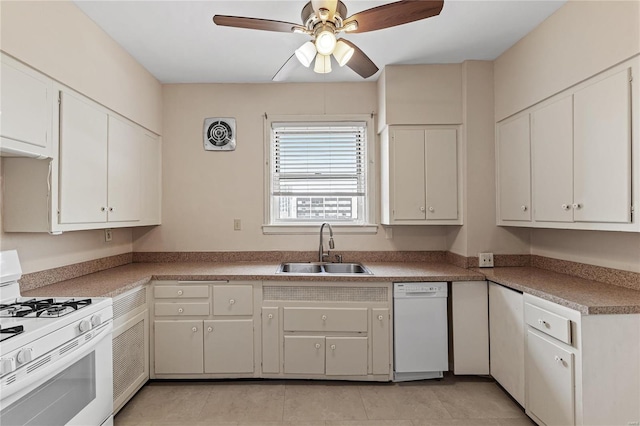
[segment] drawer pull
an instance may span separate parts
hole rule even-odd
[[[177,296],[182,296],[183,294],[183,290],[178,290],[177,294],[179,295]]]
[[[327,316],[326,315],[322,315],[321,317],[322,321],[326,321],[327,320]]]
[[[197,327],[194,326],[192,329],[192,332],[197,332]]]
[[[207,330],[209,331],[207,332],[212,332],[213,330],[213,329],[210,325]]]
[[[179,308],[178,311],[178,313],[183,313],[184,311],[184,309],[183,308]]]
[[[521,205],[521,209],[523,212],[527,211],[527,206],[525,205]]]
[[[318,343],[316,343],[315,346],[316,349],[320,349],[321,345]]]
[[[235,300],[234,299],[230,299],[229,302],[230,306],[231,305],[235,304]]]
[[[549,327],[549,325],[546,321],[542,319],[538,319],[538,323],[543,326],[548,327]]]
[[[273,314],[268,314],[267,318],[268,316],[268,319],[273,319]]]
[[[334,344],[333,344],[330,346],[331,350],[335,350],[336,349],[336,345]]]
[[[554,358],[555,362],[559,364],[564,365],[564,360],[560,357],[556,355]]]
[[[378,317],[377,317],[379,321],[382,321],[383,319],[383,315],[378,315]]]

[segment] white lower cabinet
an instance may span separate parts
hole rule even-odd
[[[154,370],[156,374],[188,374],[203,373],[203,321],[199,320],[188,321],[182,320],[177,321],[173,320],[156,320],[154,323],[154,353],[155,359]]]
[[[488,286],[487,281],[465,281],[461,282],[452,282],[451,299],[451,319],[453,354],[453,372],[457,375],[479,374],[485,375],[490,373],[489,362],[489,331]]]
[[[218,320],[204,321],[204,373],[253,373],[254,369],[253,324],[253,319],[244,320]]]
[[[291,374],[320,375],[325,374],[325,340],[324,336],[284,336],[284,372]]]
[[[325,341],[326,353],[325,359],[326,363],[326,374],[336,376],[345,375],[349,376],[358,375],[366,375],[368,370],[367,356],[368,356],[368,337],[327,337]]]

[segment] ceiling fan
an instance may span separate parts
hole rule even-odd
[[[344,3],[338,0],[312,0],[303,7],[301,14],[303,25],[287,22],[256,18],[222,15],[215,15],[212,20],[217,25],[269,31],[303,33],[312,37],[312,41],[305,42],[289,59],[290,60],[295,56],[305,67],[309,67],[315,58],[314,72],[325,73],[331,72],[331,54],[340,66],[346,65],[362,77],[367,78],[375,74],[379,69],[368,56],[353,43],[343,38],[338,39],[336,36],[341,33],[359,33],[378,30],[417,21],[438,15],[443,7],[444,0],[418,0],[398,1],[362,11],[347,17],[347,9]],[[289,61],[274,76],[274,81]]]

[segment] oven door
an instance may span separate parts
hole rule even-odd
[[[28,368],[33,364],[36,369],[33,373],[2,390],[0,419],[3,426],[18,425],[41,425],[52,426],[56,425],[99,426],[111,416],[113,396],[112,365],[112,322],[108,322],[76,338],[73,342],[51,352],[61,352],[69,347],[64,356],[59,356],[55,361],[43,368],[37,368],[38,358],[24,368]]]

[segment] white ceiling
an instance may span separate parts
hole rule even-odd
[[[243,16],[301,23],[300,12],[306,0],[266,1],[188,1],[128,1],[106,0],[89,1],[75,0],[78,6],[162,83],[225,83],[268,82],[299,46],[309,39],[307,35],[252,30],[217,26],[211,21],[214,14]],[[440,16],[395,27],[367,33],[343,35],[358,46],[382,69],[389,64],[457,63],[468,59],[493,60],[543,21],[567,1],[513,0],[494,1],[478,0],[446,0]],[[361,77],[347,67],[341,68],[334,61],[332,74],[315,74],[311,68],[305,68],[294,59],[288,64],[285,82],[331,82],[362,81]],[[348,9],[348,15],[389,2],[382,1],[343,0]],[[367,79],[375,82],[379,73]]]

